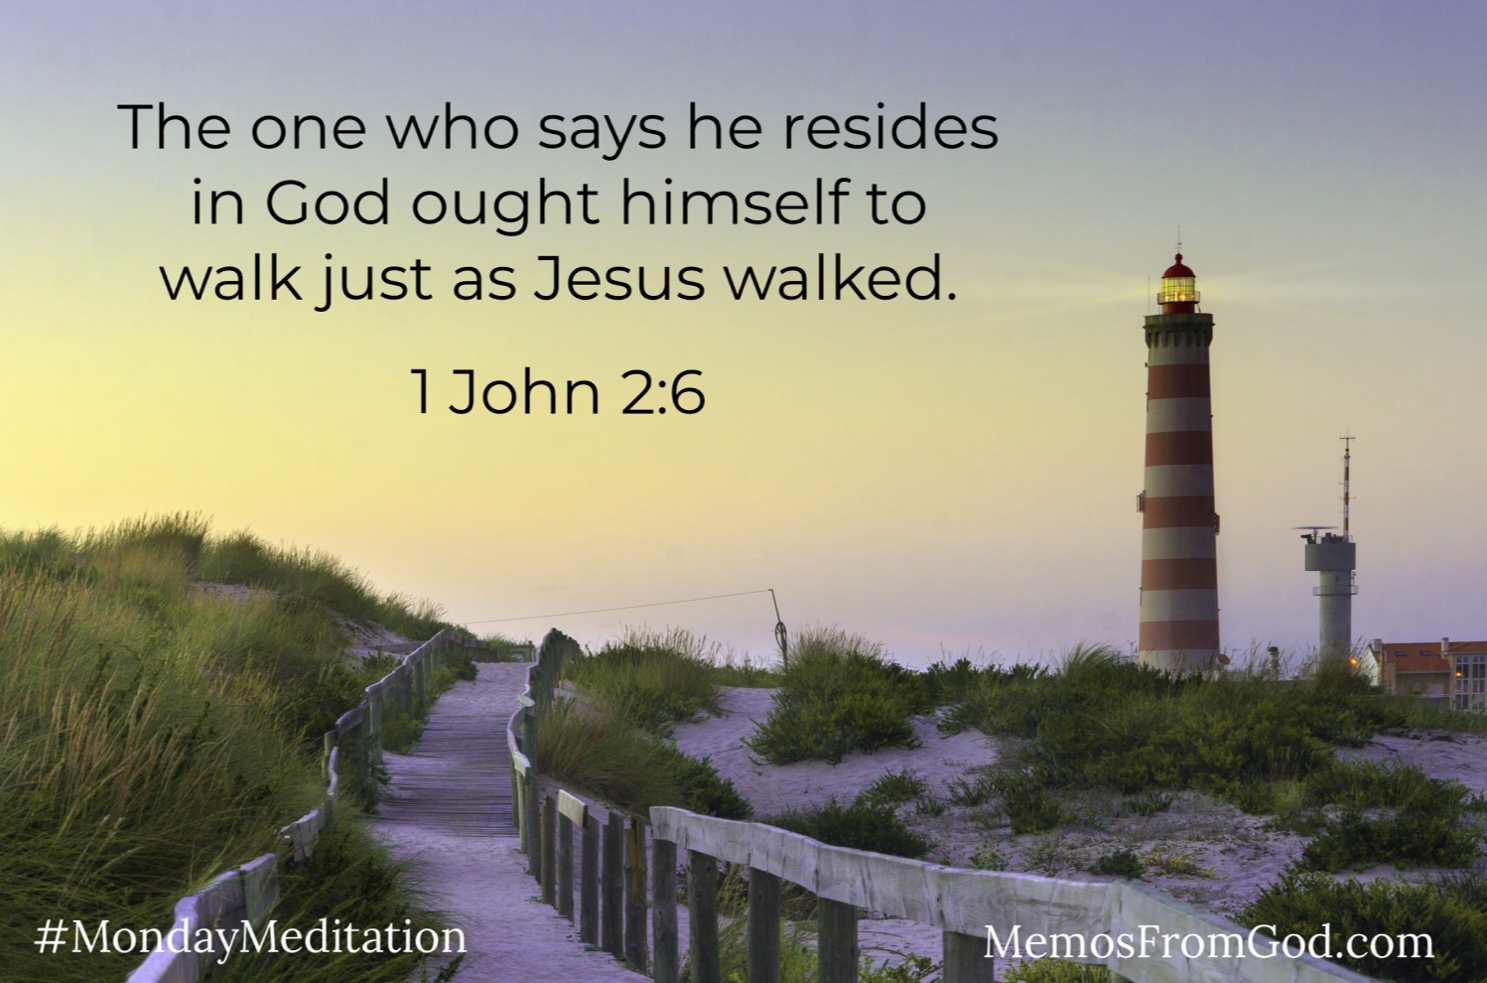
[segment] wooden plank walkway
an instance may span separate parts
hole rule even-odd
[[[576,927],[537,899],[538,885],[526,872],[526,858],[517,852],[518,838],[512,815],[505,729],[526,681],[526,664],[484,663],[475,682],[462,682],[435,702],[428,725],[413,754],[385,756],[391,779],[372,829],[397,857],[415,860],[414,878],[436,906],[464,931],[467,951],[454,983],[644,983],[648,978],[623,968],[608,954],[590,949],[578,941]]]
[[[410,755],[387,756],[392,780],[379,803],[378,818],[385,823],[410,823],[430,831],[460,835],[515,835],[517,831],[513,814],[505,724],[517,707],[514,697],[504,712],[500,708],[469,700],[449,699],[453,692],[437,702],[423,733]]]

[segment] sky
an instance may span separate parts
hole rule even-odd
[[[1352,519],[1359,555],[1353,634],[1395,640],[1484,637],[1487,338],[1478,294],[1486,228],[1487,15],[1477,3],[1098,3],[792,4],[560,3],[9,4],[0,17],[0,337],[5,342],[0,527],[85,529],[152,512],[198,511],[226,530],[335,553],[382,589],[431,600],[474,630],[537,637],[555,626],[597,645],[631,627],[685,627],[740,655],[772,653],[772,587],[791,630],[822,624],[860,633],[911,665],[952,656],[1037,660],[1088,642],[1130,649],[1137,635],[1145,376],[1142,320],[1179,237],[1215,325],[1212,370],[1221,631],[1228,651],[1314,646],[1318,616],[1295,525],[1340,523],[1341,434],[1354,434]],[[817,179],[846,188],[840,224],[624,224],[622,188],[814,194]],[[819,253],[848,266],[939,267],[939,299],[733,300],[724,269],[815,266]],[[844,149],[784,145],[787,116],[917,115],[994,118],[995,147]],[[278,300],[170,299],[161,271],[249,268],[255,254],[301,270]],[[523,381],[592,381],[600,413],[450,412],[467,402],[469,382]],[[543,299],[553,262],[563,270],[644,267],[650,290],[669,267],[672,299]],[[439,117],[514,120],[512,146],[395,148],[388,123]],[[278,223],[265,208],[269,188],[288,179],[286,209],[379,189],[387,180],[387,223]],[[364,120],[362,147],[255,146],[253,120],[301,115]],[[496,194],[537,190],[592,188],[590,222],[502,223],[488,209]],[[419,262],[428,298],[323,299],[326,265],[358,277]],[[758,147],[689,147],[690,108],[759,121]],[[417,221],[410,206],[420,191],[488,203],[485,224]],[[573,146],[582,113],[624,124],[646,115],[663,138]],[[510,299],[456,299],[459,267],[509,268]],[[922,197],[918,222],[872,221],[868,188]],[[199,189],[241,194],[244,221],[193,222]],[[214,114],[227,122],[220,150],[203,146],[198,124]],[[176,123],[157,144],[158,106],[191,122],[189,150]],[[566,613],[734,594],[712,600],[573,616]],[[690,265],[704,295],[684,301],[679,273]],[[541,148],[546,115],[565,145]]]

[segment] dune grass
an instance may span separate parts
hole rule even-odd
[[[339,616],[319,602],[292,595],[207,593],[196,586],[212,546],[204,523],[191,516],[162,516],[68,537],[58,532],[0,533],[0,869],[0,907],[4,938],[27,941],[50,916],[139,927],[167,925],[175,901],[219,872],[279,847],[275,830],[306,812],[320,795],[320,737],[361,695],[365,674],[342,663]],[[140,961],[138,954],[41,954],[29,944],[6,945],[5,976],[16,980],[80,981],[122,977]]]
[[[537,769],[586,790],[623,809],[641,813],[656,805],[680,806],[696,812],[731,819],[751,819],[752,808],[726,779],[720,778],[709,759],[691,759],[668,742],[634,727],[629,719],[601,704],[583,706],[561,697],[551,704],[538,727]]]
[[[713,667],[706,642],[681,629],[662,632],[630,630],[620,640],[605,645],[595,653],[581,653],[566,660],[563,675],[583,688],[587,695],[636,727],[661,736],[669,734],[675,723],[719,710],[718,683],[713,680]]]
[[[1487,879],[1463,875],[1427,883],[1407,883],[1379,880],[1364,884],[1352,879],[1339,881],[1327,875],[1291,870],[1243,911],[1237,921],[1246,926],[1269,925],[1284,926],[1280,931],[1310,937],[1330,926],[1336,960],[1371,978],[1416,982],[1468,983],[1487,978]],[[1353,933],[1389,935],[1388,946],[1380,943],[1381,958],[1360,945],[1361,958],[1351,958],[1345,951],[1344,940]],[[1433,958],[1410,958],[1411,943],[1400,943],[1400,934],[1428,933],[1433,944]]]
[[[799,635],[788,665],[782,668],[771,714],[745,743],[765,760],[778,765],[814,758],[835,763],[851,751],[871,751],[886,747],[914,747],[919,743],[910,718],[932,707],[921,675],[886,660],[880,645],[838,629],[815,629]]]

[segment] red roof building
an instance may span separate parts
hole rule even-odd
[[[1378,665],[1380,685],[1387,694],[1413,695],[1426,699],[1449,702],[1456,709],[1487,712],[1487,641],[1457,642],[1445,639],[1435,642],[1386,642],[1377,638],[1368,645],[1367,654]]]

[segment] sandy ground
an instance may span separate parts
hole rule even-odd
[[[934,816],[909,803],[900,809],[907,823],[935,842],[925,859],[957,866],[972,866],[972,854],[980,847],[1002,854],[1008,870],[1099,880],[1085,870],[1097,858],[1121,849],[1168,857],[1169,873],[1148,875],[1145,881],[1179,899],[1230,917],[1252,901],[1301,855],[1304,839],[1271,829],[1267,821],[1193,792],[1175,795],[1169,808],[1150,817],[1138,816],[1119,796],[1093,792],[1067,802],[1077,820],[1048,834],[1012,835],[1006,816],[990,806],[957,806],[946,800],[950,783],[1009,758],[1016,745],[972,732],[942,739],[929,717],[915,721],[922,747],[850,755],[837,765],[811,761],[776,767],[756,760],[741,742],[769,712],[773,691],[725,688],[725,715],[679,725],[674,737],[687,754],[711,756],[714,764],[754,805],[761,818],[804,804],[853,799],[883,773],[906,770],[927,781],[931,795],[945,804],[944,812]],[[1341,749],[1340,755],[1417,764],[1434,777],[1459,780],[1474,793],[1487,793],[1487,752],[1480,736],[1423,733],[1381,737],[1361,749]],[[938,958],[938,936],[922,927],[900,922],[863,921],[864,942],[893,947],[895,937],[921,954]],[[1428,875],[1425,870],[1402,875],[1387,866],[1357,874],[1361,878]]]
[[[771,690],[724,688],[724,714],[678,725],[674,737],[683,752],[710,759],[764,817],[833,797],[850,801],[884,773],[906,770],[927,781],[930,796],[946,805],[940,814],[905,804],[900,814],[935,843],[924,859],[968,867],[977,848],[996,850],[1006,860],[1006,869],[1099,880],[1084,871],[1095,858],[1122,848],[1171,858],[1172,872],[1149,875],[1146,881],[1177,898],[1229,916],[1250,902],[1301,854],[1302,839],[1270,829],[1264,820],[1192,792],[1177,795],[1168,809],[1148,818],[1137,815],[1115,795],[1091,794],[1067,802],[1077,820],[1051,833],[1013,836],[1005,816],[992,807],[948,804],[951,783],[998,764],[1016,751],[1014,744],[970,732],[943,739],[929,717],[915,721],[921,747],[850,755],[838,764],[803,762],[781,767],[759,762],[742,742],[771,709]],[[514,836],[453,835],[433,821],[421,826],[403,819],[379,825],[378,833],[398,855],[418,859],[420,883],[465,931],[469,953],[456,979],[462,983],[643,980],[608,956],[579,944],[574,926],[540,903]],[[1379,738],[1363,748],[1340,750],[1344,756],[1418,764],[1434,777],[1460,780],[1471,792],[1487,794],[1487,742],[1476,736],[1422,733]],[[492,729],[504,728],[523,683],[525,665],[482,664],[478,682],[461,684],[441,698],[434,715],[482,710]],[[868,915],[859,924],[863,952],[895,963],[908,953],[940,958],[940,934],[929,926]],[[387,755],[394,795],[401,783],[409,790],[437,778],[441,764],[415,755]],[[1359,874],[1363,878],[1410,876],[1385,867]],[[603,804],[569,788],[604,820]],[[679,912],[685,953],[686,914]],[[557,783],[546,781],[543,792],[556,791]]]

